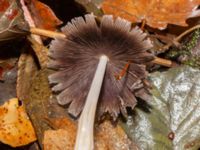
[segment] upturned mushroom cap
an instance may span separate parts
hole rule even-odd
[[[68,109],[69,113],[77,117],[83,109],[85,102],[100,56],[105,54],[109,58],[98,103],[98,115],[100,116],[108,112],[113,118],[117,118],[119,112],[126,113],[126,107],[134,108],[137,102],[136,96],[146,100],[148,96],[147,88],[143,84],[142,80],[146,78],[147,74],[144,64],[153,60],[154,56],[146,51],[152,47],[150,41],[146,38],[146,34],[141,31],[138,27],[131,29],[131,23],[123,19],[119,18],[114,20],[112,16],[108,15],[103,16],[99,25],[97,24],[94,15],[85,15],[85,17],[79,17],[74,19],[62,28],[62,32],[66,35],[66,39],[57,39],[53,40],[50,46],[49,54],[50,58],[49,67],[57,71],[49,76],[49,82],[55,85],[51,88],[54,92],[58,93],[57,98],[59,104],[62,105],[70,104]],[[117,79],[115,75],[120,73],[123,69],[127,62],[131,62],[125,74],[121,79]]]

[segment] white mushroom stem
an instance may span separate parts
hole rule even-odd
[[[94,148],[94,139],[93,135],[95,116],[97,104],[101,89],[103,81],[106,68],[106,65],[108,61],[108,57],[104,55],[100,57],[99,63],[96,70],[91,86],[87,97],[86,102],[79,120],[78,126],[78,130],[77,134],[75,147],[74,150],[93,150]]]

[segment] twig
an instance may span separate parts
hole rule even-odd
[[[33,35],[34,34],[46,36],[52,38],[66,38],[66,35],[60,32],[56,32],[43,29],[37,28],[31,28],[30,31]],[[154,61],[153,62],[153,63],[168,67],[171,67],[175,65],[173,65],[174,63],[170,60],[164,59],[156,57]]]
[[[152,62],[156,64],[157,64],[168,67],[172,67],[176,66],[176,63],[175,63],[170,60],[165,59],[157,57],[152,61]]]
[[[186,35],[199,28],[200,28],[200,24],[197,25],[185,31],[175,38],[174,40],[176,43],[180,41],[178,40],[180,40]],[[169,47],[173,45],[173,43],[170,43],[166,45],[160,50],[163,51],[165,50],[170,48]]]
[[[42,29],[33,27],[31,27],[30,30],[31,33],[34,34],[35,34],[48,37],[53,38],[65,38],[66,37],[65,34],[59,33],[61,32],[56,32]]]
[[[143,18],[142,23],[140,28],[143,32],[144,30],[144,28],[146,24],[146,20],[144,19]]]
[[[25,20],[27,21],[30,27],[36,27],[35,23],[34,22],[28,9],[26,5],[25,4],[24,0],[20,0],[20,1],[24,15]],[[41,45],[42,41],[41,39],[40,36],[36,35],[31,35],[32,39],[33,37],[35,41],[36,40],[39,44],[40,43]]]

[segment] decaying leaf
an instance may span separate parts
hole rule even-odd
[[[136,22],[140,22],[145,19],[147,25],[148,25],[155,28],[164,29],[167,27],[167,24],[174,24],[182,26],[187,26],[186,22],[185,22],[187,18],[195,17],[200,15],[200,11],[196,9],[200,3],[200,0],[148,0],[104,0],[102,7],[104,13],[108,14],[112,14],[117,17],[118,16],[122,17],[126,19],[135,23]]]
[[[14,98],[13,98],[0,107],[0,141],[13,147],[16,147],[26,145],[36,140],[36,138],[34,130],[32,125],[25,111],[24,107],[19,105],[19,103],[18,99]]]
[[[54,13],[48,6],[37,0],[30,0],[29,2],[28,0],[27,7],[28,7],[32,17],[33,17],[35,23],[37,27],[42,28],[49,30],[55,30],[57,26],[61,24],[63,22],[61,21],[56,17]]]
[[[45,132],[44,139],[44,150],[73,150],[74,144],[74,139],[75,139],[73,136],[73,140],[70,138],[71,136],[67,130],[61,129],[57,129],[59,130],[48,130]]]
[[[144,111],[137,108],[135,114],[132,119],[132,125],[131,123],[124,125],[129,136],[133,138],[134,140],[139,146],[141,150],[145,150],[149,149],[154,150],[197,150],[200,146],[200,81],[200,71],[186,66],[172,69],[168,70],[170,71],[160,73],[160,72],[153,73],[151,76],[152,84],[154,85],[154,89],[152,91],[153,96],[153,100],[149,102],[148,107],[148,111]]]
[[[3,80],[3,73],[6,71],[10,70],[12,67],[12,65],[11,65],[5,61],[1,61],[0,59],[0,81]]]
[[[75,1],[84,6],[87,11],[88,12],[92,12],[93,13],[97,16],[102,16],[103,14],[102,10],[101,9],[100,10],[101,6],[103,0],[75,0]]]
[[[129,140],[129,139],[122,128],[118,125],[117,126],[113,126],[109,121],[106,121],[98,127],[96,127],[95,141],[95,145],[96,149],[94,150],[139,150],[137,145]]]
[[[33,56],[32,55],[30,50],[26,47],[26,53],[22,53],[20,57],[19,58],[18,62],[17,83],[16,89],[17,97],[21,100],[26,101],[28,98],[29,94],[26,94],[30,92],[30,88],[34,85],[32,83],[31,85],[34,76],[37,74],[37,69],[38,69]]]
[[[29,37],[28,39],[31,43],[31,46],[36,54],[38,58],[40,65],[41,68],[46,67],[48,57],[47,53],[48,51],[47,47],[46,47],[42,44],[38,43],[34,38]]]
[[[0,105],[1,105],[9,99],[15,97],[16,97],[16,84],[17,72],[17,68],[15,67],[9,70],[3,71],[2,80],[1,82],[0,80]],[[0,68],[1,70],[1,66]]]
[[[0,0],[0,41],[2,41],[12,39],[20,36],[27,33],[25,31],[24,33],[21,29],[22,27],[24,28],[28,28],[28,27],[23,17],[23,13],[18,4],[18,1],[12,0]]]
[[[43,144],[44,146],[44,150],[73,150],[74,148],[75,141],[76,137],[76,133],[77,127],[75,123],[66,118],[63,118],[59,119],[51,119],[49,120],[53,125],[56,128],[60,128],[56,130],[49,130],[45,131]],[[138,150],[137,146],[132,143],[119,125],[115,127],[108,121],[103,122],[101,125],[96,127],[95,134],[95,150],[127,150],[129,149],[134,150]]]

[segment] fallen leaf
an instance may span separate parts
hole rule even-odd
[[[31,0],[27,2],[27,7],[28,7],[32,17],[33,17],[33,19],[37,27],[49,30],[56,30],[56,27],[61,24],[62,24],[62,21],[61,21],[56,17],[54,13],[50,8],[51,7],[49,7],[43,3],[37,0]]]
[[[187,18],[195,17],[200,15],[200,10],[197,9],[198,5],[200,4],[200,0],[148,0],[104,0],[103,5],[102,3],[102,8],[105,14],[112,14],[117,17],[119,16],[128,20],[134,23],[136,22],[140,22],[144,20],[146,21],[146,24],[154,28],[165,29],[167,26],[167,24],[174,24],[182,26],[187,26],[186,22],[185,22]]]
[[[7,100],[11,98],[16,97],[16,84],[17,72],[17,68],[15,67],[11,69],[6,71],[3,71],[3,81],[0,81],[0,105],[1,105],[7,101]]]
[[[17,37],[21,37],[23,35],[27,34],[26,32],[21,30],[23,28],[28,28],[28,26],[23,17],[23,15],[22,11],[19,6],[17,1],[11,0],[0,0],[0,41],[3,41],[12,39]]]
[[[32,125],[25,111],[24,107],[19,105],[19,103],[18,99],[14,98],[13,98],[0,107],[0,141],[13,147],[23,146],[35,141],[36,139],[35,133]]]
[[[141,105],[144,106],[148,106],[147,111],[137,108],[133,117],[130,117],[129,123],[123,124],[127,134],[138,144],[141,150],[145,150],[149,149],[156,150],[197,150],[200,146],[200,81],[200,72],[198,69],[194,69],[187,66],[182,67],[174,68],[168,71],[164,72],[156,72],[151,75],[151,80],[154,87],[152,91],[153,96],[153,100],[149,101],[147,105]]]
[[[14,97],[16,97],[16,87],[17,69],[17,65],[19,48],[17,42],[19,40],[16,40],[16,42],[14,41],[11,43],[8,42],[0,46],[0,105],[4,104],[6,101]],[[16,48],[17,46],[17,50]]]
[[[18,67],[17,76],[17,81],[16,90],[17,96],[20,100],[24,101],[25,106],[26,104],[26,100],[28,100],[28,96],[30,92],[30,89],[33,85],[31,83],[33,79],[33,78],[37,73],[38,69],[33,56],[32,55],[31,51],[28,46],[27,48],[26,46],[26,53],[22,53],[19,58],[17,66]],[[29,111],[29,108],[26,110]]]
[[[67,118],[62,118],[58,119],[48,119],[50,124],[55,128],[60,128],[56,130],[49,130],[45,131],[44,136],[43,144],[44,148],[44,150],[73,150],[74,148],[76,137],[77,125],[69,119]],[[95,128],[95,150],[125,150],[129,149],[134,150],[138,150],[137,146],[132,142],[129,140],[127,136],[119,125],[115,126],[114,126],[108,121],[106,121],[101,124]]]
[[[47,64],[48,56],[47,51],[48,53],[48,48],[44,46],[44,45],[37,42],[34,38],[30,37],[27,39],[31,42],[31,46],[36,54],[38,58],[39,63],[41,68],[45,68]]]
[[[0,59],[0,81],[3,80],[4,80],[3,77],[4,72],[5,72],[12,69],[14,66],[10,64],[5,61],[2,61],[2,63]]]
[[[106,121],[100,125],[97,128],[96,126],[95,143],[95,150],[139,150],[138,146],[130,140],[124,131],[119,125],[115,126],[114,126],[108,121]]]
[[[60,107],[55,98],[51,94],[51,90],[49,86],[48,78],[46,77],[50,74],[49,70],[45,69],[41,69],[38,71],[33,60],[30,55],[21,58],[20,62],[22,63],[20,66],[20,73],[18,76],[18,85],[17,92],[18,90],[18,95],[23,101],[27,109],[27,113],[28,113],[35,128],[35,131],[37,135],[38,139],[38,143],[40,144],[40,147],[42,147],[42,142],[45,130],[51,129],[47,124],[45,120],[46,117],[63,117],[67,115],[67,111],[64,107]],[[25,59],[25,61],[22,60]]]
[[[48,124],[54,128],[58,130],[46,130],[44,133],[43,146],[44,150],[72,150],[74,149],[74,145],[76,137],[76,133],[77,127],[76,123],[65,117],[66,118],[47,118]]]
[[[59,130],[49,130],[45,131],[44,138],[44,143],[43,141],[44,149],[45,150],[72,150],[74,149],[75,137],[71,135],[74,135],[74,133],[70,131],[70,132],[66,130],[62,129],[57,129]]]
[[[103,14],[102,10],[101,9],[100,10],[101,6],[103,0],[75,0],[76,2],[84,6],[87,11],[87,12],[91,12],[95,14],[97,16],[102,16]]]

